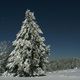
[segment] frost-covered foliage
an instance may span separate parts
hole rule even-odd
[[[13,48],[11,42],[9,41],[3,41],[1,42],[0,43],[0,74],[4,72],[5,71],[5,67],[7,62],[7,59]]]
[[[43,36],[42,38],[40,34],[44,34],[43,33],[36,21],[36,19],[33,12],[30,12],[30,10],[27,10],[25,14],[25,20],[23,21],[23,25],[22,23],[21,29],[17,35],[16,39],[17,40],[13,41],[13,46],[15,47],[14,49],[9,56],[8,63],[6,67],[7,67],[7,72],[11,74],[14,74],[14,76],[33,76],[38,75],[36,76],[43,75],[45,74],[46,64],[47,62],[48,64],[48,54],[50,50],[48,45],[47,47],[44,42],[45,40],[45,39]]]

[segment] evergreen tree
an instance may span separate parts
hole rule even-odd
[[[21,28],[21,29],[17,35],[15,42],[14,40],[13,43],[14,49],[9,56],[8,63],[6,67],[7,67],[7,72],[11,74],[13,73],[13,76],[32,76],[43,75],[45,74],[46,64],[48,61],[49,46],[46,46],[44,42],[45,40],[45,38],[40,36],[42,35],[40,34],[44,34],[43,33],[39,27],[39,26],[36,21],[36,19],[33,12],[30,12],[30,10],[27,10],[25,14],[25,20],[24,20],[22,25]]]

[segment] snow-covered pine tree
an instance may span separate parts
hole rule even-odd
[[[13,76],[36,76],[34,75],[38,76],[36,75],[40,76],[38,75],[44,75],[46,66],[46,64],[48,61],[49,46],[46,46],[44,42],[45,40],[45,38],[40,36],[42,35],[40,34],[44,34],[43,33],[39,27],[39,26],[36,21],[36,19],[33,12],[30,12],[30,10],[27,10],[25,14],[25,20],[24,20],[22,25],[21,28],[21,29],[17,35],[15,42],[14,40],[13,43],[14,49],[9,56],[8,63],[6,67],[7,67],[7,72],[11,74],[13,74]]]

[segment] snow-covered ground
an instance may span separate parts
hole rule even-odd
[[[80,80],[80,69],[70,69],[70,70],[56,71],[55,71],[52,73],[47,73],[47,76],[39,77],[9,77],[11,76],[7,77],[0,77],[0,80]]]

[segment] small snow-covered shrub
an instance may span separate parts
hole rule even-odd
[[[13,49],[12,45],[10,41],[3,41],[1,42],[0,43],[0,75],[4,72],[5,72],[7,61],[8,58],[10,53],[11,53],[12,49]]]

